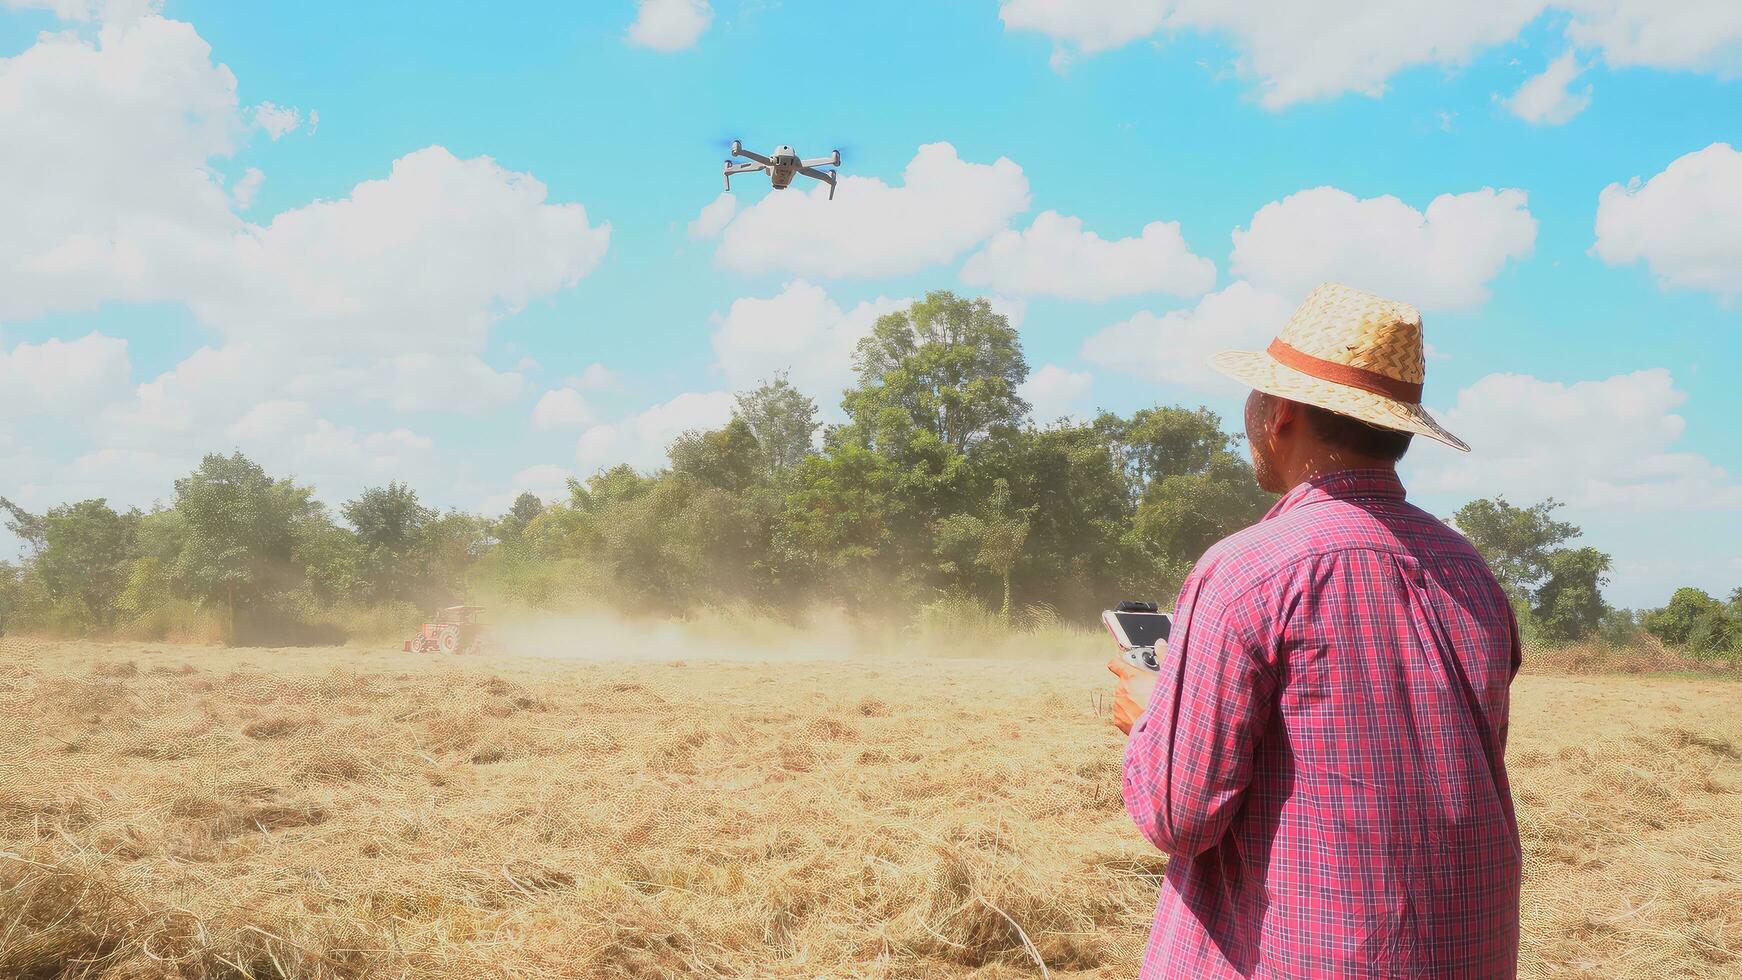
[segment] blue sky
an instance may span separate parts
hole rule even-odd
[[[1128,0],[833,4],[737,0],[495,5],[248,4],[126,0],[0,0],[0,180],[0,304],[0,493],[36,508],[88,496],[149,505],[205,451],[238,448],[338,499],[395,476],[442,504],[499,510],[520,488],[558,496],[562,477],[624,460],[655,467],[670,435],[721,420],[732,391],[784,369],[831,410],[847,375],[845,353],[876,314],[935,287],[985,295],[1017,319],[1035,375],[1029,397],[1047,417],[1166,403],[1206,404],[1232,417],[1241,395],[1199,367],[1208,350],[1261,344],[1307,287],[1332,278],[1419,304],[1433,350],[1425,399],[1476,452],[1417,448],[1406,469],[1418,499],[1443,514],[1475,495],[1562,499],[1589,542],[1616,555],[1610,595],[1624,605],[1658,604],[1680,583],[1726,592],[1742,583],[1742,309],[1742,27],[1729,0],[1639,7],[1603,0],[1362,5],[1301,21],[1288,4]],[[730,138],[820,156],[839,145],[845,179],[833,203],[744,175],[722,199],[718,169]]]

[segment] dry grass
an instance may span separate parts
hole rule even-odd
[[[378,649],[243,650],[6,642],[0,654],[0,976],[24,978],[723,977],[1039,976],[1125,977],[1134,973],[1164,862],[1129,829],[1118,796],[1118,737],[1095,711],[1103,658],[1007,664],[859,656],[846,660],[622,662],[518,656],[441,659]],[[1524,973],[1545,978],[1742,976],[1742,688],[1723,680],[1529,675],[1516,683],[1511,762],[1526,846]]]

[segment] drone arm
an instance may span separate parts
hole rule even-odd
[[[829,187],[829,199],[832,200],[837,181],[837,176],[835,172],[818,170],[808,164],[800,168],[799,172],[804,175],[826,183]]]
[[[734,155],[744,157],[764,167],[773,165],[773,161],[768,157],[750,150],[744,149],[735,142],[732,149]]]
[[[801,160],[803,167],[839,166],[841,161],[838,149],[829,157]]]
[[[735,174],[756,171],[763,169],[760,164],[752,163],[735,164],[730,161],[726,161],[722,172],[725,189],[730,191],[730,176]]]

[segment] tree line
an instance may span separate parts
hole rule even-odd
[[[101,498],[65,504],[35,515],[0,497],[9,528],[28,545],[21,563],[0,563],[0,625],[13,631],[170,637],[192,633],[233,642],[327,641],[368,629],[400,629],[433,607],[468,599],[558,609],[597,603],[646,614],[731,604],[782,617],[828,606],[858,617],[904,620],[937,603],[971,603],[1005,620],[1038,610],[1085,623],[1120,596],[1168,599],[1205,547],[1262,517],[1274,499],[1257,488],[1239,437],[1206,408],[1163,406],[1081,420],[1035,420],[1019,391],[1029,372],[1016,331],[984,301],[937,292],[879,319],[854,352],[855,383],[843,393],[841,424],[821,425],[816,402],[780,375],[738,396],[732,418],[718,429],[685,432],[668,447],[668,466],[651,473],[620,465],[568,483],[568,499],[548,505],[527,492],[498,517],[428,508],[406,484],[369,488],[333,511],[292,479],[272,476],[240,453],[207,455],[161,506],[117,512]],[[1610,557],[1591,547],[1573,547],[1579,529],[1554,518],[1553,500],[1522,508],[1497,498],[1464,505],[1451,519],[1488,557],[1534,640],[1625,642],[1642,631],[1708,656],[1742,656],[1742,589],[1725,603],[1688,588],[1644,616],[1611,608],[1601,597]]]

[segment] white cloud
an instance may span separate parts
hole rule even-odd
[[[189,25],[150,15],[130,24],[107,23],[95,32],[44,33],[25,51],[0,61],[0,133],[5,133],[0,165],[0,299],[0,320],[24,319],[53,310],[85,311],[109,301],[177,300],[205,279],[241,225],[209,161],[230,155],[244,127],[237,105],[235,78],[227,68],[210,62],[210,48]]]
[[[341,350],[351,356],[417,350],[439,353],[477,351],[493,321],[534,299],[572,285],[598,265],[609,243],[609,223],[590,224],[583,205],[547,203],[545,186],[529,174],[508,171],[486,156],[463,161],[438,145],[396,159],[387,178],[359,182],[345,199],[312,203],[280,214],[264,227],[252,226],[235,241],[228,276],[190,296],[190,304],[203,321],[228,337]]]
[[[1541,0],[1472,0],[1454,5],[1430,0],[1394,0],[1385,4],[1352,0],[1311,4],[1280,0],[1227,3],[1216,0],[1005,0],[1000,12],[1006,29],[1036,31],[1052,37],[1056,43],[1087,53],[1110,49],[1159,32],[1188,30],[1230,37],[1239,53],[1236,64],[1241,74],[1257,78],[1263,104],[1275,110],[1297,102],[1353,92],[1378,96],[1394,73],[1423,63],[1450,66],[1466,63],[1483,48],[1511,39],[1542,10]]]
[[[1611,183],[1599,195],[1593,252],[1608,264],[1616,265],[1645,260],[1661,286],[1705,289],[1729,298],[1742,294],[1742,153],[1724,143],[1716,143],[1681,157],[1642,185],[1636,177],[1626,186]]]
[[[1263,349],[1293,311],[1295,303],[1259,289],[1240,280],[1219,291],[1205,296],[1192,308],[1159,315],[1146,311],[1099,331],[1084,342],[1080,356],[1099,367],[1145,380],[1201,391],[1232,393],[1240,389],[1238,384],[1205,366],[1212,353],[1227,349]]]
[[[1087,372],[1073,372],[1049,362],[1033,372],[1019,388],[1019,395],[1031,405],[1033,419],[1044,426],[1061,418],[1073,418],[1080,415],[1085,406],[1085,401],[1093,386],[1093,377]]]
[[[981,251],[969,257],[960,273],[964,283],[982,285],[1007,293],[1096,301],[1147,292],[1161,292],[1181,296],[1198,295],[1215,285],[1215,263],[1192,253],[1175,222],[1152,222],[1143,228],[1140,237],[1108,241],[1082,227],[1081,219],[1049,210],[1039,214],[1024,232],[1007,229],[996,233]]]
[[[232,191],[232,196],[237,210],[246,210],[251,207],[264,180],[265,174],[257,168],[249,167],[242,178],[235,185]]]
[[[594,426],[582,433],[577,442],[577,459],[585,467],[599,469],[626,462],[640,470],[654,470],[666,464],[666,448],[677,436],[690,429],[714,429],[730,420],[735,400],[730,392],[717,391],[705,393],[689,392],[649,408],[635,416],[612,423]]]
[[[594,362],[589,364],[579,375],[566,381],[570,386],[585,390],[596,390],[613,386],[618,383],[619,379],[616,373],[601,363]]]
[[[271,102],[264,102],[254,108],[254,121],[274,141],[299,128],[303,122],[300,110],[294,107],[279,106]]]
[[[1005,317],[1012,328],[1020,328],[1025,319],[1027,310],[1027,301],[1019,297],[995,296],[986,297],[988,304],[994,312]]]
[[[1455,406],[1436,416],[1475,448],[1468,457],[1441,453],[1412,461],[1413,485],[1425,491],[1481,496],[1502,493],[1521,501],[1553,496],[1575,507],[1630,513],[1647,510],[1742,508],[1742,482],[1706,457],[1674,448],[1687,426],[1675,409],[1687,399],[1666,369],[1650,369],[1600,380],[1564,384],[1516,374],[1491,374],[1459,392]]]
[[[138,19],[158,6],[159,0],[0,0],[0,7],[12,9],[41,9],[49,11],[61,20],[82,22],[96,20],[115,23],[127,23]]]
[[[710,239],[719,235],[737,213],[737,199],[729,193],[723,192],[711,202],[703,207],[696,218],[688,223],[687,228],[688,237],[693,240]]]
[[[533,412],[533,422],[535,427],[542,430],[550,430],[581,427],[591,423],[596,417],[595,411],[580,392],[570,387],[548,390],[538,401]]]
[[[1589,85],[1580,93],[1571,92],[1570,86],[1584,70],[1577,62],[1575,52],[1569,50],[1553,61],[1541,74],[1531,77],[1505,103],[1508,109],[1526,122],[1539,125],[1560,125],[1568,121],[1588,107],[1592,97]]]
[[[1320,187],[1298,192],[1256,211],[1248,228],[1233,231],[1232,272],[1271,292],[1297,299],[1321,281],[1335,280],[1428,309],[1465,309],[1487,300],[1489,283],[1509,259],[1521,259],[1532,254],[1537,226],[1523,191],[1485,189],[1461,194],[1441,194],[1420,212],[1392,196],[1361,199],[1333,187]]]
[[[844,388],[853,380],[852,355],[858,340],[867,334],[879,316],[907,306],[911,300],[883,298],[861,303],[845,312],[822,288],[800,279],[785,284],[780,293],[768,298],[747,297],[736,300],[719,322],[711,338],[718,364],[729,386],[735,390],[748,389],[779,372],[787,372],[790,383],[815,399],[824,410],[832,409]]]
[[[1613,67],[1649,67],[1707,72],[1731,79],[1742,73],[1742,5],[1730,0],[1571,0],[1565,5],[1575,12],[1566,29],[1567,37],[1582,48],[1601,49],[1606,63]]]
[[[1487,48],[1517,40],[1521,30],[1551,9],[1569,13],[1565,37],[1581,50],[1600,51],[1608,65],[1697,70],[1728,77],[1742,73],[1742,6],[1731,0],[1470,0],[1459,4],[1427,0],[1337,0],[1320,3],[1268,0],[1229,3],[1222,0],[1004,0],[999,13],[1007,30],[1038,31],[1055,41],[1054,68],[1068,62],[1068,52],[1095,53],[1158,34],[1191,31],[1229,38],[1236,51],[1235,66],[1241,75],[1256,79],[1263,104],[1272,109],[1352,92],[1378,97],[1396,73],[1425,64],[1453,68],[1467,63]]]
[[[52,338],[38,344],[22,343],[8,351],[0,347],[0,421],[43,415],[68,415],[87,418],[92,409],[126,396],[131,369],[127,341],[94,332],[71,342]]]
[[[664,52],[681,50],[693,46],[710,25],[713,13],[708,0],[637,0],[637,15],[626,34],[630,43]]]
[[[843,174],[834,201],[827,200],[827,187],[771,192],[756,204],[742,209],[725,227],[716,255],[717,264],[736,271],[754,273],[781,271],[826,278],[899,276],[951,261],[1003,228],[1013,216],[1029,207],[1028,181],[1018,165],[1003,157],[989,165],[961,161],[951,143],[923,144],[904,170],[901,186],[891,186],[878,179]]]

